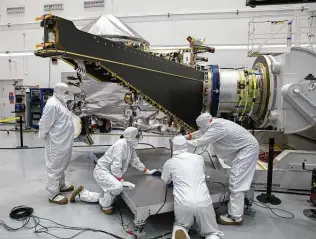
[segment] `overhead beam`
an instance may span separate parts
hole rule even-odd
[[[272,5],[276,5],[293,4],[300,4],[311,3],[316,2],[316,0],[247,0],[246,2],[246,6],[254,7],[259,6]]]

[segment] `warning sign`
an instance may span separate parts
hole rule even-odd
[[[10,104],[14,104],[14,93],[13,92],[9,92],[9,98]]]

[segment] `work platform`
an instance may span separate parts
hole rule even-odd
[[[167,189],[165,184],[160,177],[146,175],[130,166],[124,175],[124,179],[136,185],[136,186],[133,190],[126,189],[121,193],[121,197],[133,213],[135,226],[142,226],[149,216],[173,211],[173,204],[174,200],[172,187]],[[206,158],[205,162],[206,180],[214,206],[216,207],[228,199],[229,194],[228,181],[228,177],[214,169],[212,162]],[[151,149],[141,149],[136,151],[140,159],[148,169],[159,169],[161,172],[165,162],[170,158],[170,151],[165,148],[155,148]],[[95,154],[98,158],[102,155],[99,154]]]

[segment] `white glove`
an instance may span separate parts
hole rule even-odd
[[[159,170],[156,169],[150,170],[147,169],[145,172],[146,175],[152,175]]]
[[[123,183],[123,187],[130,189],[134,189],[135,187],[135,185],[129,182],[125,181],[121,182]]]

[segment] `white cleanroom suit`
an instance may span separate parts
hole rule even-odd
[[[223,233],[218,228],[213,207],[211,198],[205,181],[204,160],[200,155],[189,153],[187,147],[187,142],[184,136],[176,136],[173,140],[173,157],[164,164],[161,179],[167,184],[173,181],[175,223],[173,233],[173,238],[177,239],[180,238],[189,238],[188,231],[196,221],[200,229],[201,235],[206,237],[208,239],[212,238],[213,239],[223,238]]]
[[[50,201],[59,204],[66,204],[68,200],[64,196],[60,195],[60,192],[71,191],[74,189],[73,185],[65,185],[65,172],[71,159],[74,136],[74,129],[72,121],[71,113],[68,109],[66,103],[68,98],[67,95],[69,93],[67,84],[61,83],[57,83],[54,89],[54,93],[52,97],[48,99],[43,111],[42,116],[39,122],[39,137],[45,139],[46,175],[47,173],[48,180],[46,188],[49,194]]]
[[[241,126],[231,121],[219,118],[212,119],[211,115],[207,113],[203,113],[197,118],[196,122],[200,130],[185,137],[188,139],[193,139],[188,141],[189,144],[195,147],[201,147],[211,145],[218,157],[223,159],[231,168],[229,178],[230,200],[228,206],[228,215],[222,215],[218,222],[221,224],[241,224],[244,210],[244,193],[250,189],[256,167],[259,151],[259,145],[254,136]]]
[[[115,197],[123,191],[123,187],[132,188],[136,186],[130,182],[124,181],[123,176],[127,170],[129,165],[130,164],[137,169],[149,175],[153,174],[156,170],[147,170],[142,162],[141,162],[136,153],[135,148],[138,144],[139,140],[139,136],[137,128],[129,127],[124,131],[124,137],[115,142],[99,160],[94,170],[93,175],[97,183],[102,189],[104,193],[102,195],[98,193],[90,192],[82,187],[80,187],[76,190],[71,198],[71,201],[75,202],[75,197],[79,196],[81,201],[90,202],[99,202],[99,203],[103,209],[104,213],[109,214],[113,213],[112,207]]]

